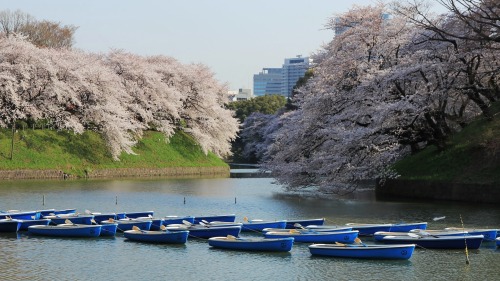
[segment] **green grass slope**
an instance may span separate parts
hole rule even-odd
[[[43,170],[54,169],[60,170],[73,175],[83,176],[85,170],[121,168],[155,168],[178,167],[209,167],[228,166],[222,160],[212,153],[205,155],[195,141],[188,135],[182,132],[177,132],[167,144],[164,136],[158,132],[147,131],[134,148],[135,155],[123,153],[120,157],[120,161],[114,161],[111,156],[104,141],[98,133],[88,131],[81,135],[77,135],[71,132],[48,130],[19,130],[15,135],[14,142],[13,159],[10,161],[11,141],[11,131],[3,128],[0,132],[0,169],[6,170],[27,169]]]
[[[444,181],[462,183],[487,184],[500,184],[500,102],[492,106],[492,110],[495,114],[493,120],[489,121],[482,118],[470,124],[463,130],[451,138],[445,151],[439,152],[435,147],[431,146],[416,154],[405,158],[394,165],[394,169],[400,174],[402,179],[428,180],[431,181]]]

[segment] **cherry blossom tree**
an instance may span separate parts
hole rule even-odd
[[[198,65],[182,65],[174,59],[162,56],[143,57],[115,50],[109,54],[95,54],[68,49],[39,48],[28,42],[21,36],[0,37],[0,127],[14,126],[16,120],[48,120],[57,130],[70,130],[76,133],[81,133],[85,130],[94,130],[102,135],[109,147],[110,153],[116,161],[122,152],[133,153],[133,146],[142,135],[143,130],[150,129],[161,131],[168,137],[172,136],[176,129],[183,129],[195,138],[205,152],[211,151],[221,156],[230,152],[230,142],[238,132],[238,121],[232,116],[233,112],[224,108],[226,90],[225,86],[217,82],[208,68]]]

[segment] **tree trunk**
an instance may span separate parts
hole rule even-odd
[[[16,129],[15,124],[15,120],[14,118],[12,125],[12,136],[11,143],[10,160],[14,159],[13,158],[13,154],[14,144],[15,131]]]

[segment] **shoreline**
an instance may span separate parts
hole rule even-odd
[[[230,171],[229,166],[225,167],[219,166],[221,167],[179,167],[157,168],[125,168],[103,169],[99,169],[86,172],[86,176],[81,177],[67,173],[61,170],[56,170],[52,169],[46,170],[0,170],[0,180],[23,180],[58,179],[64,180],[71,179],[93,179],[116,178],[139,177],[137,178],[156,177],[172,177],[211,176],[230,177]]]

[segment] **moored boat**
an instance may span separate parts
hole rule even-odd
[[[37,219],[33,220],[22,220],[19,230],[22,231],[28,230],[28,227],[34,225],[47,225],[52,221],[49,219]]]
[[[17,232],[19,229],[21,225],[22,221],[17,219],[5,218],[7,219],[0,219],[0,232]]]
[[[118,228],[118,224],[116,223],[110,223],[106,224],[101,224],[101,231],[100,236],[115,236]]]
[[[415,248],[415,244],[389,245],[370,245],[348,244],[313,244],[309,246],[310,253],[313,255],[340,257],[350,258],[373,259],[409,259],[412,255]]]
[[[381,241],[385,243],[392,244],[415,244],[421,247],[429,249],[464,249],[467,244],[467,249],[478,249],[483,241],[484,236],[482,235],[449,236],[425,236],[413,235],[411,236],[385,236]]]
[[[418,222],[416,223],[402,223],[392,224],[389,230],[391,232],[407,232],[414,229],[420,229],[425,230],[427,227],[427,222]]]
[[[40,213],[37,211],[26,211],[12,210],[8,210],[8,211],[0,213],[0,219],[5,219],[10,218],[14,219],[23,220],[35,219],[40,218]]]
[[[124,237],[131,240],[143,242],[155,243],[178,244],[183,244],[187,242],[189,231],[183,230],[185,231],[167,231],[163,230],[155,231],[151,231],[136,229],[131,230],[124,231]]]
[[[187,221],[192,224],[193,222],[194,224],[194,217],[192,216],[176,216],[170,215],[172,216],[166,216],[162,218],[163,220],[163,225],[176,224],[180,224],[184,221]]]
[[[194,223],[197,223],[205,221],[210,222],[216,221],[221,222],[235,222],[236,215],[234,214],[227,214],[223,215],[219,215],[201,216],[195,216],[194,219]]]
[[[88,215],[92,215],[94,216],[93,220],[99,224],[102,221],[111,219],[116,220],[117,218],[117,217],[116,213],[106,213],[94,212],[86,211],[85,213]]]
[[[495,239],[497,247],[500,247],[500,237],[499,237]]]
[[[37,225],[29,226],[28,229],[29,234],[40,235],[44,236],[65,237],[99,237],[101,230],[101,225],[72,224],[61,224],[57,225]]]
[[[310,225],[310,226],[303,228],[297,228],[293,230],[298,231],[302,233],[321,232],[342,232],[354,230],[350,227],[340,227],[336,228],[334,227],[330,228],[321,226],[315,227],[314,225]],[[261,231],[264,232],[288,232],[291,230],[289,229],[269,228],[265,228]]]
[[[467,233],[455,231],[434,231],[431,233],[424,230],[416,229],[415,229],[408,232],[385,232],[383,231],[375,232],[373,236],[376,241],[382,241],[385,236],[401,236],[405,237],[410,236],[416,237],[419,236],[424,237],[429,236],[433,237],[440,236],[457,236],[470,235]]]
[[[227,236],[223,237],[213,237],[208,239],[208,244],[213,247],[218,248],[229,249],[233,250],[256,251],[273,251],[284,252],[289,251],[292,249],[294,238],[290,237],[282,238],[269,239],[265,238],[239,238],[232,236]]]
[[[139,212],[127,212],[117,213],[117,219],[133,218],[144,217],[153,217],[154,215],[154,211],[141,211]]]
[[[151,226],[149,230],[154,231],[160,230],[160,228],[163,224],[164,226],[164,222],[162,218],[144,217],[139,217],[135,219],[142,220],[151,220],[152,222]]]
[[[485,241],[493,241],[496,239],[497,235],[497,229],[482,229],[468,228],[448,227],[450,228],[445,228],[445,230],[456,231],[464,231],[471,235],[483,235]]]
[[[325,219],[323,218],[319,218],[315,219],[298,219],[286,220],[286,224],[285,228],[288,229],[294,229],[296,224],[299,224],[305,227],[311,225],[324,225]]]
[[[74,214],[76,213],[76,209],[45,209],[47,210],[43,210],[37,211],[40,213],[40,217],[43,218],[46,216],[51,216],[65,214]]]
[[[94,215],[71,214],[57,214],[59,215],[47,216],[43,217],[46,219],[50,219],[52,221],[49,223],[53,225],[64,224],[67,219],[71,220],[72,223],[77,224],[88,224],[88,225],[92,224],[92,220],[94,219]]]
[[[251,220],[245,219],[242,225],[242,231],[255,231],[259,232],[263,231],[264,228],[283,229],[284,229],[286,225],[286,220],[272,221],[256,219]]]
[[[267,238],[276,238],[293,237],[295,242],[321,243],[333,243],[337,242],[348,243],[353,243],[358,236],[358,231],[352,231],[330,232],[303,232],[293,229],[286,232],[281,231],[273,232],[265,232],[264,235]]]
[[[238,236],[241,231],[241,226],[225,226],[213,227],[194,224],[190,226],[184,225],[172,226],[168,226],[165,228],[169,231],[182,231],[189,230],[189,236],[195,238],[208,238],[220,236],[228,236],[226,235]]]
[[[380,231],[385,231],[387,232],[391,230],[392,224],[367,224],[351,223],[347,223],[346,226],[352,227],[353,230],[358,230],[359,232],[359,236],[372,236],[375,232]]]
[[[141,229],[145,230],[149,230],[151,226],[152,222],[151,220],[136,219],[132,219],[128,218],[127,219],[111,220],[107,220],[101,221],[102,226],[103,225],[112,224],[117,224],[117,231],[122,232],[127,231],[125,230],[130,230],[135,226]]]

